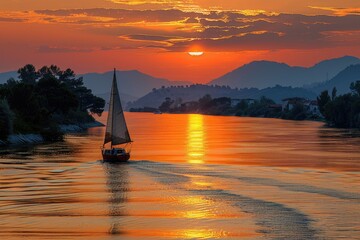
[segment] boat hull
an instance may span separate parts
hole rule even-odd
[[[109,162],[127,162],[130,158],[130,154],[113,155],[103,154],[102,153],[103,159],[104,161]]]
[[[130,157],[130,153],[125,151],[125,149],[121,148],[113,148],[111,149],[103,149],[102,152],[103,159],[104,161],[113,162],[124,162],[128,161]]]

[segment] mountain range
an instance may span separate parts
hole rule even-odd
[[[356,64],[360,64],[360,59],[356,57],[348,56],[322,61],[309,68],[294,66],[290,66],[284,63],[280,63],[267,61],[255,61],[244,65],[220,77],[209,82],[210,85],[224,85],[236,88],[256,87],[260,89],[277,85],[285,86],[300,87],[326,81],[333,78],[341,71],[350,65]]]
[[[168,86],[180,86],[191,85],[191,83],[186,81],[173,81],[166,79],[154,77],[140,72],[136,70],[126,71],[117,71],[117,76],[119,89],[121,96],[123,102],[136,102],[132,104],[138,108],[141,104],[148,104],[147,100],[153,94],[152,90],[162,88],[172,91],[172,96],[165,95],[171,97],[180,97],[184,99],[195,100],[208,93],[215,97],[226,96],[238,98],[256,98],[262,95],[272,98],[277,101],[284,97],[296,96],[310,98],[314,99],[322,90],[330,90],[335,86],[338,91],[338,95],[350,91],[349,88],[350,83],[360,79],[360,59],[356,57],[348,56],[322,61],[309,68],[303,67],[293,67],[283,63],[272,62],[268,61],[255,61],[238,68],[208,83],[209,86],[214,85],[213,88],[200,87],[196,96],[193,88],[179,88],[176,91]],[[94,94],[105,99],[109,99],[110,90],[113,71],[102,73],[89,73],[77,75],[84,78],[84,85],[91,89]],[[16,79],[18,75],[15,71],[0,73],[0,84],[5,82],[12,77]],[[232,92],[216,86],[226,86],[239,89]],[[155,101],[158,102],[150,105],[154,106],[164,98]]]
[[[128,71],[118,71],[116,72],[119,89],[119,91],[133,97],[138,98],[143,96],[149,92],[154,88],[159,88],[163,86],[169,86],[173,85],[175,86],[182,85],[191,84],[190,82],[182,81],[171,81],[166,79],[154,77],[140,72],[136,70],[132,70]],[[92,73],[82,74],[78,77],[83,77],[84,81],[84,85],[91,89],[96,94],[102,94],[110,92],[111,84],[113,76],[113,71],[102,73]]]
[[[207,94],[209,94],[212,98],[227,97],[235,99],[245,99],[249,98],[254,99],[258,99],[263,96],[270,98],[279,103],[283,98],[296,97],[301,96],[310,99],[315,99],[317,95],[309,90],[302,88],[297,88],[277,86],[263,89],[252,88],[234,89],[229,87],[209,85],[195,84],[195,85],[176,87],[170,87],[157,89],[153,91],[133,102],[127,104],[127,108],[135,108],[148,107],[157,108],[168,98],[182,102],[196,101],[200,98]]]
[[[349,86],[353,82],[360,80],[360,64],[352,65],[347,67],[330,80],[316,84],[313,86],[305,88],[295,87],[286,87],[278,85],[271,87],[261,89],[255,88],[247,88],[235,89],[228,86],[210,85],[204,85],[198,84],[187,87],[171,87],[158,89],[154,90],[143,97],[133,102],[128,104],[128,108],[132,108],[151,107],[155,108],[159,107],[166,97],[170,98],[174,100],[180,99],[184,102],[192,101],[196,101],[206,94],[210,94],[210,96],[214,98],[223,97],[242,99],[250,98],[254,99],[258,99],[264,96],[273,100],[278,103],[280,103],[282,99],[294,97],[300,97],[314,100],[322,91],[327,90],[331,92],[334,87],[336,87],[338,95],[350,92]]]
[[[316,84],[311,87],[307,88],[315,93],[319,93],[325,90],[332,91],[332,90],[335,86],[338,94],[342,94],[346,93],[350,91],[349,87],[351,83],[356,81],[360,81],[360,64],[355,64],[357,65],[351,65],[346,68],[338,73],[336,76],[328,81]]]

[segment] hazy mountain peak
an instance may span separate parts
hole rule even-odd
[[[312,68],[318,67],[322,65],[337,64],[346,63],[344,64],[350,65],[357,62],[360,62],[360,59],[356,57],[352,56],[345,55],[345,56],[337,58],[330,59],[321,61],[321,62],[315,64]]]
[[[296,66],[290,66],[287,64],[264,60],[260,61],[255,61],[244,65],[216,79],[212,80],[209,84],[213,85],[225,85],[238,88],[251,87],[261,88],[271,87],[275,85],[299,87],[319,82],[323,82],[333,77],[343,69],[352,64],[360,63],[360,59],[352,56],[345,56],[337,58],[322,61],[309,68]]]
[[[250,66],[254,65],[257,66],[261,65],[270,66],[288,66],[289,68],[289,65],[285,63],[275,62],[276,61],[262,60],[257,60],[259,61],[254,61],[244,65],[246,66]]]
[[[345,93],[350,92],[350,88],[349,87],[351,83],[356,81],[360,81],[360,63],[358,64],[354,64],[347,67],[343,70],[341,71],[334,77],[328,81],[322,83],[313,88],[313,91],[319,93],[325,90],[332,91],[332,90],[335,86],[338,94],[342,94]]]

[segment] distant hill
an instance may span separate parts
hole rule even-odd
[[[183,85],[190,84],[189,82],[176,81],[172,81],[165,79],[152,77],[152,76],[142,73],[136,70],[130,71],[117,71],[117,78],[119,91],[128,95],[136,98],[141,97],[150,92],[154,88],[159,88],[163,86],[179,85]],[[112,77],[113,79],[113,71],[102,73],[89,73],[81,75],[84,79],[84,85],[92,90],[95,94],[104,93],[108,93],[110,92]]]
[[[320,62],[309,68],[304,67],[290,66],[286,64],[268,61],[255,61],[236,69],[208,83],[210,85],[227,85],[234,88],[238,88],[253,87],[263,89],[261,88],[271,87],[276,85],[298,87],[302,87],[302,86],[325,81],[332,78],[342,70],[348,66],[354,64],[360,64],[360,59],[352,56],[344,56],[344,57],[327,60]]]
[[[252,97],[250,98],[258,99],[264,96],[273,100],[278,103],[279,103],[283,100],[281,99],[296,97],[301,97],[307,99],[311,99],[315,100],[317,96],[316,94],[311,91],[310,91],[306,89],[302,88],[295,87],[297,88],[289,87],[284,87],[277,85],[278,86],[262,89],[250,96]]]
[[[323,91],[327,90],[331,92],[334,87],[336,87],[337,91],[338,94],[342,94],[347,93],[351,91],[349,87],[351,83],[356,81],[360,81],[360,64],[355,64],[357,65],[351,65],[346,68],[335,76],[335,77],[328,81],[318,84],[315,86],[308,89],[318,94]]]
[[[135,70],[129,71],[117,71],[117,76],[119,89],[124,106],[128,102],[133,102],[134,106],[140,107],[144,106],[155,107],[162,103],[165,97],[179,97],[186,101],[197,100],[205,94],[209,94],[214,98],[224,96],[234,98],[258,98],[264,95],[278,102],[283,98],[295,96],[313,99],[318,94],[325,89],[331,90],[335,86],[340,94],[350,91],[349,88],[350,83],[360,79],[360,59],[355,57],[347,56],[323,61],[309,68],[301,67],[292,67],[286,64],[267,61],[256,61],[245,65],[211,82],[207,85],[192,85],[189,82],[181,81],[171,81],[166,79],[153,77]],[[105,99],[109,99],[111,83],[113,75],[112,71],[102,73],[88,73],[80,75],[84,78],[84,85],[90,89],[96,95]],[[0,84],[5,82],[12,77],[17,78],[18,75],[16,71],[0,73]],[[240,88],[240,90],[232,89],[225,87],[212,87],[209,85],[229,86],[233,88]],[[191,85],[189,88],[181,87],[173,87],[169,88],[169,86],[183,86],[185,85]],[[152,89],[159,89],[153,93]],[[305,88],[298,88],[305,85]],[[163,85],[165,89],[160,89]],[[326,81],[327,78],[331,80]]]
[[[238,90],[222,86],[213,86],[197,84],[186,87],[175,87],[161,88],[151,92],[132,103],[128,104],[127,108],[152,107],[158,108],[164,100],[168,97],[175,100],[181,97],[182,102],[195,101],[207,94],[210,94],[212,98],[227,97],[238,99],[251,98],[258,99],[264,96],[272,99],[277,102],[281,102],[282,99],[290,97],[302,97],[310,99],[315,99],[316,95],[311,91],[301,88],[284,87],[278,86],[273,87],[260,90],[255,88],[247,88]]]
[[[0,73],[0,84],[6,83],[8,79],[9,80],[11,78],[17,79],[18,78],[18,74],[17,71],[8,71],[10,72],[6,72]]]

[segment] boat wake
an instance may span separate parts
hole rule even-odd
[[[322,234],[324,230],[320,229],[310,214],[305,213],[292,203],[294,199],[276,197],[277,192],[281,195],[291,195],[300,193],[311,194],[314,200],[319,197],[331,197],[335,202],[344,201],[348,203],[359,204],[360,194],[356,193],[298,183],[288,182],[285,180],[279,180],[271,177],[265,178],[256,177],[262,170],[255,167],[253,173],[247,168],[226,169],[232,167],[220,165],[207,165],[207,166],[188,164],[174,164],[160,163],[148,161],[131,162],[132,167],[145,173],[153,178],[158,182],[173,189],[188,192],[188,194],[195,195],[218,202],[224,202],[228,205],[237,207],[243,212],[251,215],[258,227],[256,232],[264,235],[266,239],[321,239],[325,237]],[[264,191],[265,187],[271,189],[276,188],[276,191]],[[199,179],[204,184],[195,184]],[[257,186],[260,193],[256,193]],[[268,196],[275,193],[275,196]],[[289,206],[286,202],[290,202]]]

